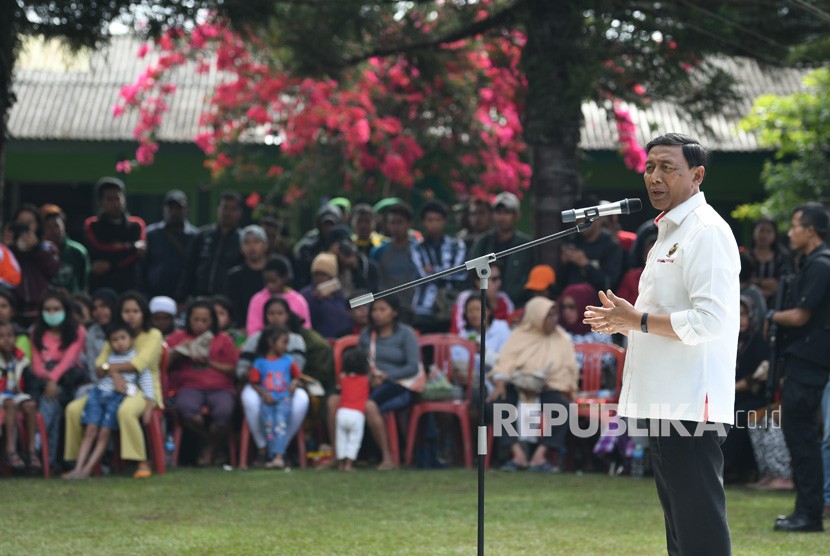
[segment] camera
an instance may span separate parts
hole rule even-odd
[[[14,240],[17,241],[21,235],[29,231],[29,227],[28,224],[18,223],[14,223],[9,226],[9,228],[13,235]]]

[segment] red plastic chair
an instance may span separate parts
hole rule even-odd
[[[583,365],[581,373],[581,390],[575,395],[574,402],[578,404],[578,416],[583,417],[588,417],[594,412],[598,411],[601,403],[616,403],[620,396],[625,355],[625,349],[614,344],[594,343],[583,343],[574,345],[576,351],[583,354]],[[615,386],[610,396],[606,395],[600,396],[602,388],[602,361],[605,354],[612,354],[616,361],[616,369]]]
[[[42,465],[43,478],[50,478],[49,451],[48,438],[44,419],[39,411],[36,415],[36,426],[41,438],[41,453],[40,457]],[[28,440],[28,435],[26,434],[25,419],[23,412],[19,411],[16,414],[17,420],[18,436],[21,447],[21,451],[28,453],[29,449]],[[2,437],[2,432],[4,428],[6,414],[4,410],[0,408],[0,437]],[[4,462],[3,467],[4,474],[9,473]]]
[[[157,475],[164,475],[166,471],[163,427],[164,411],[156,406],[149,424],[143,425],[145,434],[147,438],[148,458],[152,460],[153,466]],[[162,398],[166,397],[168,387],[167,374],[169,359],[169,346],[163,341],[159,366],[160,370],[160,385]],[[113,449],[114,454],[113,469],[120,470],[124,467],[120,457],[120,440],[119,435],[113,435]],[[100,464],[96,472],[100,473]]]
[[[469,414],[472,393],[473,371],[477,349],[475,343],[457,336],[446,334],[428,334],[419,338],[419,345],[422,349],[426,347],[433,347],[433,364],[443,371],[449,380],[453,383],[452,346],[460,346],[466,349],[469,355],[467,369],[466,391],[464,399],[459,401],[450,400],[444,401],[423,401],[413,405],[407,435],[406,465],[411,465],[418,424],[420,417],[429,413],[444,413],[455,415],[459,420],[463,449],[465,468],[472,468],[472,456],[471,433]]]
[[[399,438],[396,415],[394,411],[388,411],[383,414],[388,441],[393,461],[396,466],[400,466],[400,457]],[[333,352],[336,384],[339,384],[339,380],[342,367],[342,361],[343,353],[348,349],[358,345],[359,335],[347,335],[334,341],[333,346]]]

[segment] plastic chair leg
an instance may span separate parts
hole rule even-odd
[[[248,469],[249,454],[250,438],[251,434],[247,423],[247,419],[243,416],[240,434],[239,455],[239,469]]]

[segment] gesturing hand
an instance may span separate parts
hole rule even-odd
[[[598,295],[603,307],[587,306],[584,315],[583,323],[590,325],[593,331],[605,334],[626,333],[630,330],[639,328],[638,312],[628,301],[617,296],[609,289],[607,293],[599,290]]]

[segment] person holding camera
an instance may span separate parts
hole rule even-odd
[[[4,232],[3,243],[10,247],[12,253],[19,264],[20,280],[14,289],[17,300],[18,322],[26,328],[36,320],[41,296],[50,286],[50,282],[57,275],[60,265],[60,253],[53,243],[42,240],[43,222],[39,209],[32,204],[22,204],[15,213],[10,224]]]
[[[339,271],[338,277],[340,281],[342,294],[347,299],[354,297],[354,292],[360,290],[377,291],[378,287],[379,272],[377,264],[359,250],[353,240],[349,230],[346,226],[340,225],[332,229],[326,234],[325,243],[325,250],[336,255]]]
[[[308,305],[313,329],[325,338],[338,338],[346,331],[351,330],[351,320],[346,299],[343,295],[340,281],[338,277],[338,265],[337,256],[332,253],[324,252],[317,255],[312,262],[310,270],[312,282],[300,290]]]

